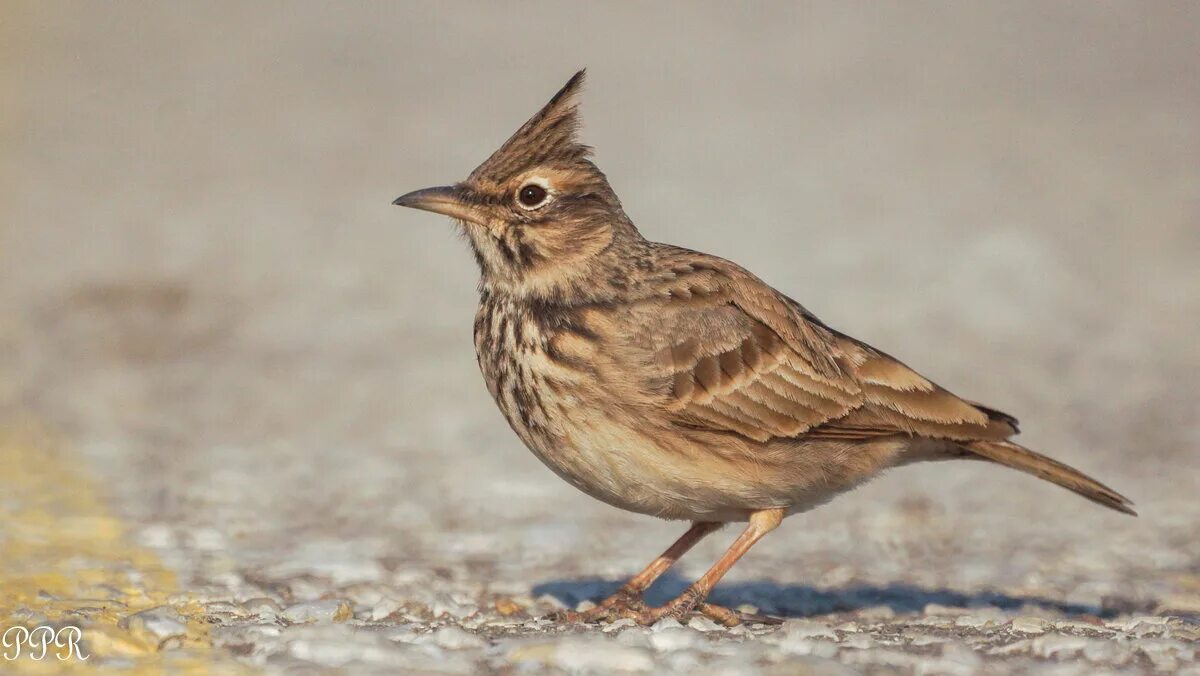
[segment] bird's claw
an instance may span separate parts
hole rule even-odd
[[[721,606],[705,602],[700,594],[691,590],[685,592],[675,599],[659,607],[650,607],[645,604],[641,593],[625,589],[621,589],[591,609],[584,611],[561,611],[552,617],[557,620],[578,623],[610,623],[622,619],[631,619],[641,626],[650,626],[665,618],[673,618],[681,622],[694,615],[704,616],[725,627],[731,627],[746,623],[757,623],[773,625],[781,624],[783,620],[765,615],[743,613]]]

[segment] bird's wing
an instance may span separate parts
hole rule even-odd
[[[897,434],[913,434],[951,439],[1002,438],[1016,432],[1005,416],[960,399],[888,355],[829,328],[797,304],[738,267],[723,261],[676,266],[672,278],[663,282],[667,304],[660,314],[673,326],[659,334],[677,337],[658,348],[654,356],[660,374],[665,374],[668,392],[666,407],[678,424],[735,433],[757,441],[801,436],[857,440]]]

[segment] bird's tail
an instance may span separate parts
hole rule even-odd
[[[992,441],[978,440],[961,444],[962,449],[977,457],[1024,472],[1056,484],[1096,503],[1120,512],[1136,516],[1131,500],[1073,468],[1010,441]]]

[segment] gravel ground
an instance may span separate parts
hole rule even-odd
[[[1200,12],[1194,4],[810,5],[743,12],[721,4],[615,6],[238,3],[116,5],[6,2],[0,29],[0,527],[0,624],[80,624],[93,665],[454,672],[535,670],[837,673],[1200,672],[1200,510],[1192,478],[1200,467],[1200,162]],[[782,627],[687,625],[572,627],[537,618],[599,599],[666,546],[685,526],[619,512],[574,491],[523,450],[490,402],[473,363],[474,263],[445,220],[388,206],[398,193],[463,177],[580,66],[590,67],[585,133],[633,218],[650,237],[720,254],[743,263],[836,326],[882,348],[959,393],[1019,415],[1025,443],[1092,473],[1134,499],[1140,519],[1111,514],[1053,487],[998,468],[956,463],[901,469],[817,511],[791,518],[730,573],[715,601],[785,617]],[[731,527],[707,540],[652,592],[663,600],[701,573],[735,534]]]

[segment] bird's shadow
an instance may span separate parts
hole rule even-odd
[[[1029,606],[1069,616],[1087,616],[1107,618],[1138,610],[1133,603],[1117,600],[1105,600],[1103,605],[1072,603],[1036,596],[1017,596],[991,591],[963,592],[946,589],[928,589],[908,584],[896,583],[884,586],[856,585],[833,589],[819,589],[806,585],[782,585],[768,580],[721,584],[710,597],[714,603],[731,607],[747,604],[757,607],[760,612],[783,618],[803,618],[884,606],[899,614],[921,613],[929,604],[955,608],[972,608],[991,607],[1003,610],[1016,610]],[[570,608],[585,600],[598,602],[616,590],[624,581],[594,578],[582,578],[567,580],[554,580],[535,585],[534,596],[550,595]],[[660,605],[680,594],[691,582],[673,572],[667,572],[647,591],[646,600],[652,605]]]

